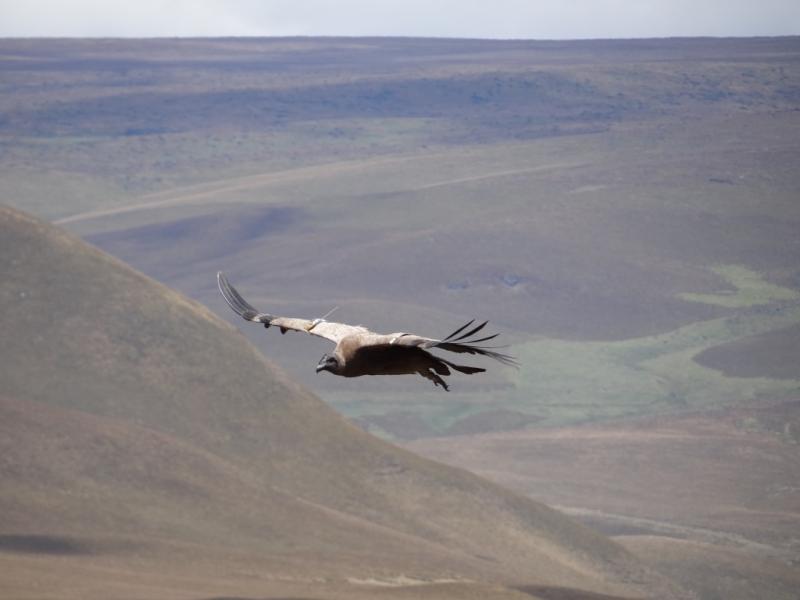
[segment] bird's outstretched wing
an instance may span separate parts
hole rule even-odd
[[[496,338],[499,334],[495,334],[475,339],[474,336],[486,326],[488,321],[482,323],[469,329],[466,333],[461,333],[473,325],[474,319],[444,338],[440,340],[407,333],[384,335],[373,334],[364,337],[364,345],[394,345],[418,347],[424,349],[437,348],[456,353],[463,353],[486,356],[494,359],[508,366],[519,367],[519,363],[514,356],[495,351],[505,346],[485,346],[480,344]]]
[[[307,319],[287,317],[282,317],[260,312],[247,302],[241,295],[230,283],[222,272],[218,272],[217,277],[219,290],[230,307],[245,320],[263,324],[267,327],[274,326],[279,328],[282,334],[290,330],[308,333],[337,343],[343,338],[349,335],[356,334],[371,333],[365,328],[341,323],[329,322],[322,319]]]

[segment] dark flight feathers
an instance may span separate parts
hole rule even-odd
[[[248,321],[268,323],[274,316],[264,313],[260,313],[242,297],[236,289],[230,284],[225,276],[220,272],[218,275],[218,286],[223,297],[231,308],[235,312]]]
[[[493,351],[507,346],[494,347],[488,346],[480,346],[474,345],[479,343],[491,340],[497,337],[500,333],[487,336],[482,338],[469,340],[468,338],[482,330],[489,322],[485,321],[468,332],[456,338],[453,337],[474,323],[474,319],[452,333],[441,341],[435,340],[421,346],[424,348],[434,347],[457,353],[477,354],[490,357],[508,366],[518,366],[518,363],[513,356]]]

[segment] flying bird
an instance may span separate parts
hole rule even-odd
[[[248,303],[230,283],[222,272],[218,272],[217,277],[219,290],[229,306],[245,320],[263,324],[266,328],[277,327],[283,334],[289,331],[305,332],[335,342],[334,352],[324,354],[316,367],[316,372],[325,371],[344,377],[356,377],[364,375],[387,375],[418,374],[449,392],[449,387],[442,377],[450,375],[452,369],[465,374],[483,373],[486,369],[455,364],[428,351],[434,348],[456,353],[464,353],[491,357],[503,364],[518,367],[515,357],[494,351],[498,348],[477,345],[493,339],[499,334],[478,338],[473,337],[489,322],[484,322],[474,326],[474,319],[442,339],[433,339],[409,333],[378,334],[362,326],[330,322],[321,317],[311,320],[299,318],[282,317],[260,312]]]

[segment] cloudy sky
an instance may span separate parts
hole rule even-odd
[[[0,0],[0,37],[63,36],[72,37],[239,36],[330,35],[358,36],[362,35],[556,39],[687,36],[747,36],[800,34],[800,0],[270,0]]]

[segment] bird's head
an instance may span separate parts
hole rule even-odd
[[[316,373],[326,370],[332,373],[337,374],[340,368],[340,363],[336,357],[328,354],[324,354],[316,367]]]

